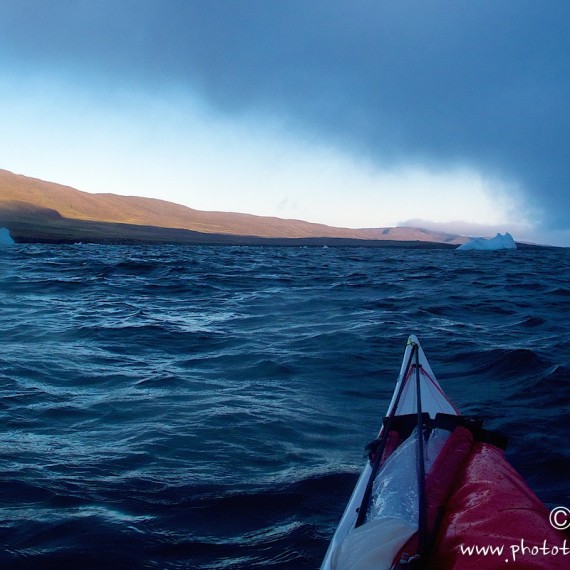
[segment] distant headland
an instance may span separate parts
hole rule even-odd
[[[239,245],[288,245],[444,248],[454,248],[470,240],[467,236],[407,227],[350,229],[340,228],[297,220],[258,216],[240,213],[202,211],[158,199],[110,194],[91,194],[66,186],[20,175],[0,169],[0,227],[6,227],[17,243],[102,243],[113,244],[158,243]]]

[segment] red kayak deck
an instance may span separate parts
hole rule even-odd
[[[434,560],[433,567],[442,570],[487,570],[513,568],[528,570],[570,569],[570,541],[565,533],[555,530],[549,523],[549,511],[530,489],[521,477],[505,459],[502,450],[489,444],[476,442],[464,468],[459,474],[447,504],[430,560]]]

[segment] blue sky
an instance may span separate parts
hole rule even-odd
[[[570,246],[570,74],[570,36],[565,29],[570,18],[570,4],[563,1],[526,2],[411,1],[259,0],[253,1],[129,0],[3,0],[0,24],[0,168],[66,184],[88,192],[107,192],[163,198],[199,209],[234,211],[294,218],[349,227],[375,227],[410,224],[482,235],[509,230],[516,238]]]

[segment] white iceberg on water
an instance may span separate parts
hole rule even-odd
[[[509,233],[505,233],[504,235],[499,233],[493,238],[488,239],[480,238],[472,238],[472,240],[459,246],[456,250],[492,250],[515,249],[517,248],[515,241]]]
[[[14,245],[16,243],[15,242],[11,236],[9,230],[5,228],[0,228],[0,246],[10,245]]]

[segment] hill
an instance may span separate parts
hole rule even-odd
[[[0,225],[8,228],[17,241],[135,241],[227,243],[261,243],[265,240],[312,240],[326,238],[334,240],[362,240],[366,242],[419,242],[454,245],[468,241],[464,236],[407,227],[350,229],[340,228],[297,220],[237,213],[201,211],[163,200],[111,194],[91,194],[66,186],[20,175],[0,169]]]

